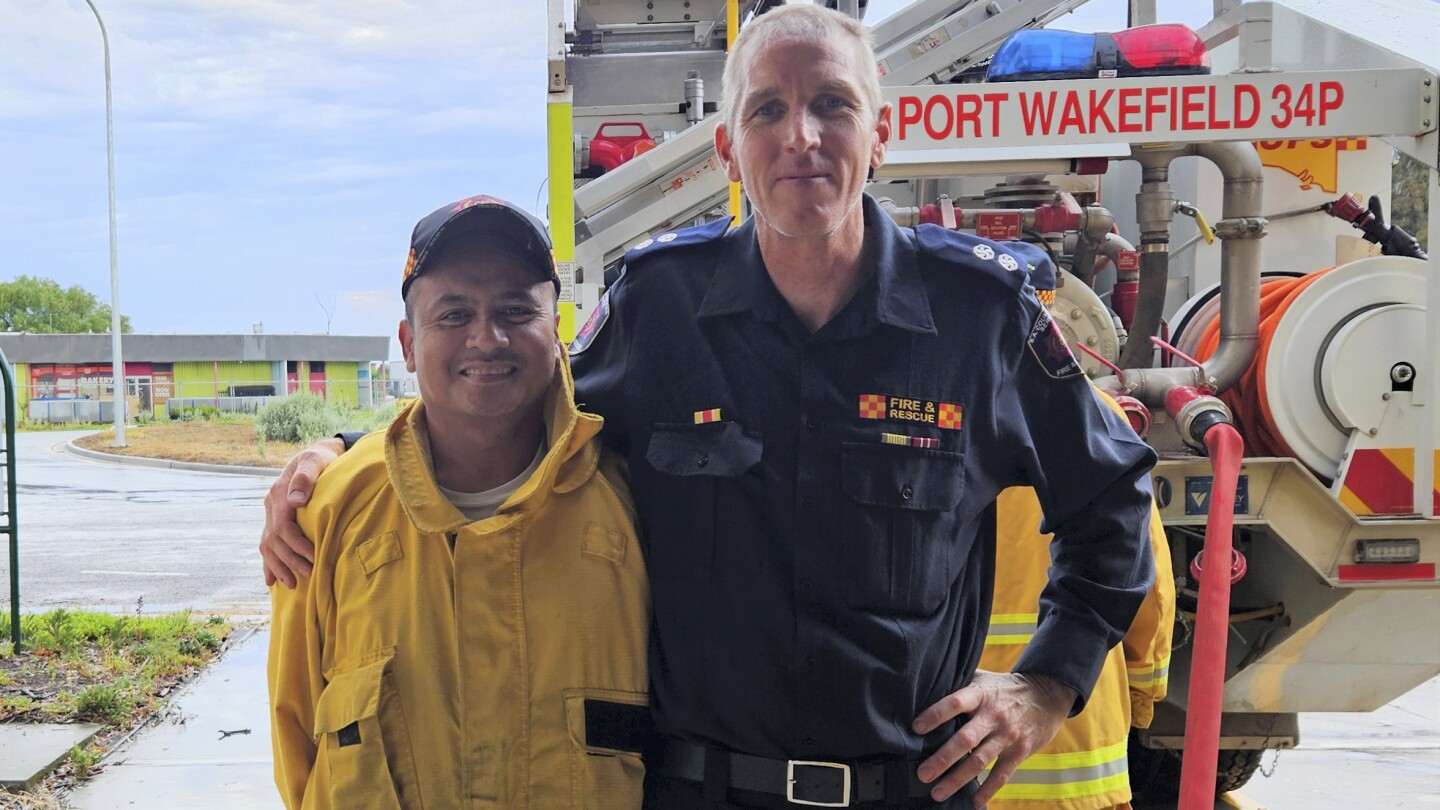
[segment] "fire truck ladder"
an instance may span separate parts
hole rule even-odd
[[[605,267],[622,259],[625,249],[649,235],[686,224],[725,204],[728,182],[713,148],[714,132],[720,118],[717,113],[574,191],[575,260],[587,283],[598,283]],[[873,28],[882,86],[908,86],[944,82],[992,53],[1009,34],[1022,28],[1042,26],[1084,4],[1085,0],[919,0]]]

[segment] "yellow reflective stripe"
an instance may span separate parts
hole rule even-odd
[[[1023,799],[1065,799],[1097,795],[1128,787],[1127,741],[1122,741],[1096,750],[1034,755],[1021,764],[1009,781],[997,793],[996,798]]]
[[[1098,766],[1113,761],[1125,761],[1127,754],[1128,739],[1095,750],[1054,753],[1041,753],[1033,755],[1020,764],[1018,770],[1050,770],[1075,769]]]
[[[1168,684],[1168,674],[1170,659],[1168,655],[1159,665],[1143,665],[1127,668],[1128,681],[1131,687],[1140,688],[1149,687],[1159,684]]]
[[[992,614],[985,644],[998,646],[1005,645],[1027,645],[1035,633],[1039,613],[1012,613],[1010,614]]]
[[[1024,800],[1058,800],[1073,799],[1104,794],[1129,788],[1128,772],[1092,780],[1054,784],[1028,784],[1012,781],[1003,786],[995,795],[995,799]]]

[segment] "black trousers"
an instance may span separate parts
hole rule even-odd
[[[702,785],[691,780],[670,778],[647,771],[644,784],[644,810],[802,810],[806,806],[788,803],[783,796],[731,789],[725,801],[708,800],[704,798]],[[945,803],[937,803],[927,798],[912,799],[900,804],[874,802],[854,806],[871,810],[971,810],[974,795],[979,789],[979,782],[973,781]]]

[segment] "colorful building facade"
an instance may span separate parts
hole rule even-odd
[[[355,407],[370,407],[380,392],[371,382],[371,365],[388,359],[391,338],[378,336],[292,335],[171,335],[127,334],[122,339],[125,386],[129,412],[162,415],[182,407],[212,406],[222,410],[250,410],[268,398],[306,391]],[[89,417],[104,419],[100,404],[114,402],[110,335],[0,333],[0,348],[13,366],[20,412],[32,418],[58,422],[53,413],[82,413],[86,401],[97,403]]]

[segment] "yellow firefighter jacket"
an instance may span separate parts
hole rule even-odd
[[[1153,715],[1153,704],[1166,696],[1175,598],[1170,556],[1158,510],[1152,509],[1150,531],[1157,578],[1122,643],[1110,651],[1086,708],[1063,724],[1055,739],[1023,763],[987,806],[992,810],[1090,810],[1128,806],[1131,797],[1126,753],[1129,726],[1148,727]],[[995,586],[991,620],[980,669],[1009,672],[1035,631],[1039,593],[1048,580],[1050,534],[1040,534],[1041,510],[1033,489],[1009,488],[998,499]]]
[[[637,752],[647,709],[648,586],[624,469],[597,442],[602,419],[576,410],[568,366],[564,361],[546,402],[549,449],[536,473],[488,519],[469,523],[436,488],[421,402],[404,409],[384,434],[369,435],[325,471],[298,522],[317,547],[313,573],[293,590],[274,586],[269,670],[276,782],[287,807],[464,810],[475,808],[638,808],[644,771]]]

